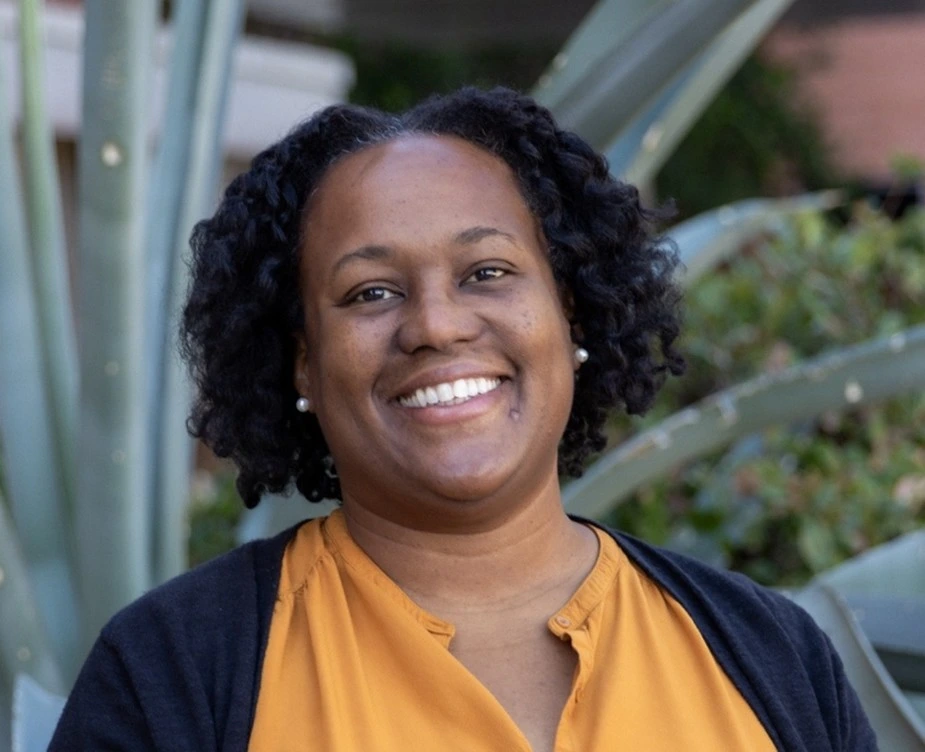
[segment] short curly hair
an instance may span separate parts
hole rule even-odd
[[[191,285],[181,322],[181,347],[198,390],[187,427],[219,456],[232,458],[239,470],[237,489],[248,508],[257,505],[263,493],[284,491],[293,483],[308,500],[340,499],[340,480],[316,417],[295,411],[295,333],[303,328],[303,310],[298,287],[304,206],[328,169],[346,154],[411,133],[455,135],[504,159],[514,173],[527,204],[542,226],[554,277],[571,302],[571,323],[576,336],[593,355],[578,373],[570,416],[559,449],[559,473],[579,476],[588,457],[606,446],[603,428],[608,412],[619,405],[635,415],[647,410],[667,372],[681,374],[684,362],[672,345],[679,332],[679,291],[672,281],[678,258],[672,244],[652,234],[657,216],[641,207],[638,190],[611,177],[605,159],[575,134],[558,128],[549,111],[527,96],[502,88],[485,91],[467,87],[450,95],[432,97],[400,116],[351,105],[335,105],[322,110],[255,158],[249,169],[230,184],[214,216],[197,224],[192,235]]]

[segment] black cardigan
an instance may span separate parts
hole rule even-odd
[[[246,752],[253,722],[261,672],[284,550],[296,527],[269,539],[252,542],[193,570],[152,591],[116,615],[101,632],[68,699],[49,750],[178,750]],[[829,641],[805,612],[785,598],[759,586],[742,575],[715,570],[695,560],[651,546],[630,536],[608,530],[632,561],[684,606],[719,662],[758,717],[779,750],[811,752],[877,750],[875,737]],[[632,740],[614,740],[614,748],[632,748]]]

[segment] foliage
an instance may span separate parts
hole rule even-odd
[[[758,195],[774,195],[827,188],[840,183],[838,171],[831,161],[813,110],[796,96],[794,71],[779,63],[766,62],[758,55],[752,55],[711,104],[662,169],[656,181],[658,195],[674,199],[682,216],[690,216],[725,203]]]
[[[799,426],[780,428],[746,439],[719,456],[696,462],[642,491],[614,512],[611,521],[623,529],[735,568],[767,584],[797,583],[857,552],[925,523],[925,395],[918,394],[839,413],[830,413]],[[778,236],[762,238],[689,291],[685,332],[681,346],[689,361],[689,374],[667,387],[656,412],[647,422],[755,374],[776,371],[831,347],[888,335],[925,320],[925,212],[912,212],[895,224],[861,207],[851,225],[843,228],[819,215],[806,215],[788,224]],[[626,421],[614,427],[615,438],[625,434],[630,426]]]
[[[237,529],[242,516],[243,506],[234,486],[235,476],[230,467],[224,467],[215,473],[200,470],[194,478],[192,492],[192,504],[190,510],[190,533],[188,541],[188,555],[190,566],[195,566],[231,549],[237,544]]]
[[[529,47],[499,44],[475,47],[425,48],[399,43],[379,43],[343,38],[335,41],[336,46],[351,56],[356,66],[356,82],[350,98],[353,102],[394,112],[406,110],[430,94],[450,92],[464,85],[487,87],[503,85],[519,89],[529,88],[556,50],[540,46]]]

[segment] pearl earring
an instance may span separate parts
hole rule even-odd
[[[577,347],[574,352],[574,357],[576,362],[580,365],[588,361],[590,356],[588,351],[582,347]]]
[[[299,412],[303,413],[307,413],[311,408],[311,403],[309,399],[303,396],[304,397],[299,397],[296,401],[296,408]]]

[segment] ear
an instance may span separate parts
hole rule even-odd
[[[307,343],[303,333],[294,333],[295,347],[295,355],[294,362],[293,383],[297,394],[301,397],[307,397],[313,405],[316,404],[312,391],[311,380],[309,376],[308,353]]]

